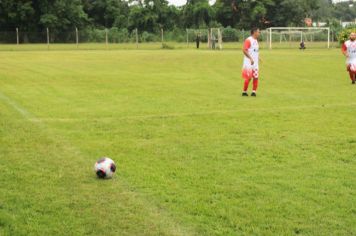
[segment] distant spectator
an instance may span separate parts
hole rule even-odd
[[[305,50],[306,48],[304,41],[301,41],[300,46],[299,50],[300,49],[301,50]]]
[[[196,47],[198,50],[200,46],[201,36],[199,32],[196,36]]]
[[[216,48],[215,43],[216,45],[216,38],[214,34],[212,34],[211,41],[212,45],[212,49],[215,49]]]

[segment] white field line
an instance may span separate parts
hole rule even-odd
[[[131,116],[113,117],[104,117],[82,118],[35,118],[35,120],[31,119],[31,121],[36,122],[70,122],[95,121],[104,121],[108,122],[112,121],[129,120],[137,120],[154,119],[177,118],[192,117],[196,116],[217,115],[228,115],[241,113],[246,112],[267,112],[272,113],[270,112],[289,111],[295,111],[297,112],[302,110],[311,109],[326,109],[342,107],[349,107],[356,106],[356,103],[348,103],[346,104],[339,104],[317,105],[293,106],[284,107],[264,108],[247,108],[231,110],[219,110],[203,112],[187,113],[172,113],[160,114],[138,115]]]
[[[33,121],[36,122],[41,122],[40,119],[37,118],[32,114],[24,108],[18,104],[18,103],[11,99],[0,91],[0,100],[2,101],[6,104],[10,106],[16,111],[20,114],[21,114],[21,116],[27,120]]]
[[[141,194],[137,191],[133,190],[130,186],[126,181],[122,180],[122,186],[127,189],[127,191],[133,194],[136,198],[137,203],[141,205],[154,217],[155,216],[163,222],[166,222],[167,226],[168,234],[173,236],[183,236],[196,235],[196,233],[191,231],[192,229],[184,227],[178,223],[163,209],[151,203]],[[0,101],[11,107],[16,111],[26,120],[36,125],[42,129],[48,129],[42,121],[42,120],[38,118],[11,98],[7,96],[0,91]],[[76,156],[84,156],[79,149],[68,142],[65,142],[65,146],[70,152]],[[65,140],[61,140],[61,143],[64,143]],[[59,137],[56,135],[56,139]]]

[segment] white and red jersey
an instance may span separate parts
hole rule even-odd
[[[258,70],[259,68],[259,45],[258,40],[250,36],[245,41],[243,46],[246,51],[247,49],[250,56],[251,56],[254,61],[254,65],[251,65],[251,62],[249,58],[245,56],[244,55],[243,69],[249,69]]]
[[[356,39],[355,41],[347,40],[342,46],[342,50],[343,52],[347,52],[348,56],[347,61],[347,65],[352,65],[356,66]]]

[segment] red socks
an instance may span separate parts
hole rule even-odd
[[[253,82],[253,91],[256,91],[258,87],[258,79],[254,79]]]
[[[244,86],[244,92],[247,92],[249,86],[250,80],[251,79],[245,79]]]
[[[251,79],[245,79],[244,86],[244,92],[247,92],[249,86],[250,80]],[[256,91],[258,87],[258,79],[253,79],[253,91]]]
[[[351,81],[355,81],[355,73],[354,73],[351,71],[349,71],[349,73]]]

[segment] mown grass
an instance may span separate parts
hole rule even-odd
[[[164,48],[161,42],[139,43],[137,44],[133,42],[131,43],[107,43],[103,42],[101,43],[79,43],[78,45],[74,43],[68,43],[64,44],[58,43],[52,43],[48,45],[44,43],[32,44],[0,44],[0,51],[60,51],[64,50],[68,51],[75,50],[140,50],[159,50],[163,48],[167,49],[167,47],[170,49],[195,49],[196,45],[195,42],[188,42],[190,43],[182,42],[164,42]],[[299,49],[299,42],[295,42],[273,42],[272,47],[275,49]],[[223,42],[222,46],[223,50],[238,50],[242,48],[242,42]],[[327,47],[327,42],[306,42],[306,47],[309,49],[321,49],[325,50]],[[201,42],[200,46],[200,50],[208,50],[208,46],[206,42]],[[266,42],[260,42],[260,48],[269,48],[269,44]],[[337,42],[330,43],[330,47],[333,48],[339,47]],[[218,45],[216,45],[216,50],[218,50]]]
[[[343,59],[338,50],[310,50],[303,52],[296,50],[261,51],[263,60],[258,98],[240,98],[242,82],[240,75],[242,57],[240,51],[231,50],[223,51],[168,50],[114,51],[30,51],[14,52],[2,51],[0,69],[0,235],[273,235],[355,235],[356,201],[356,131],[354,114],[356,106],[356,87],[351,86],[346,74]],[[111,156],[118,165],[118,173],[112,180],[104,181],[96,179],[92,170],[94,161],[102,156]]]

